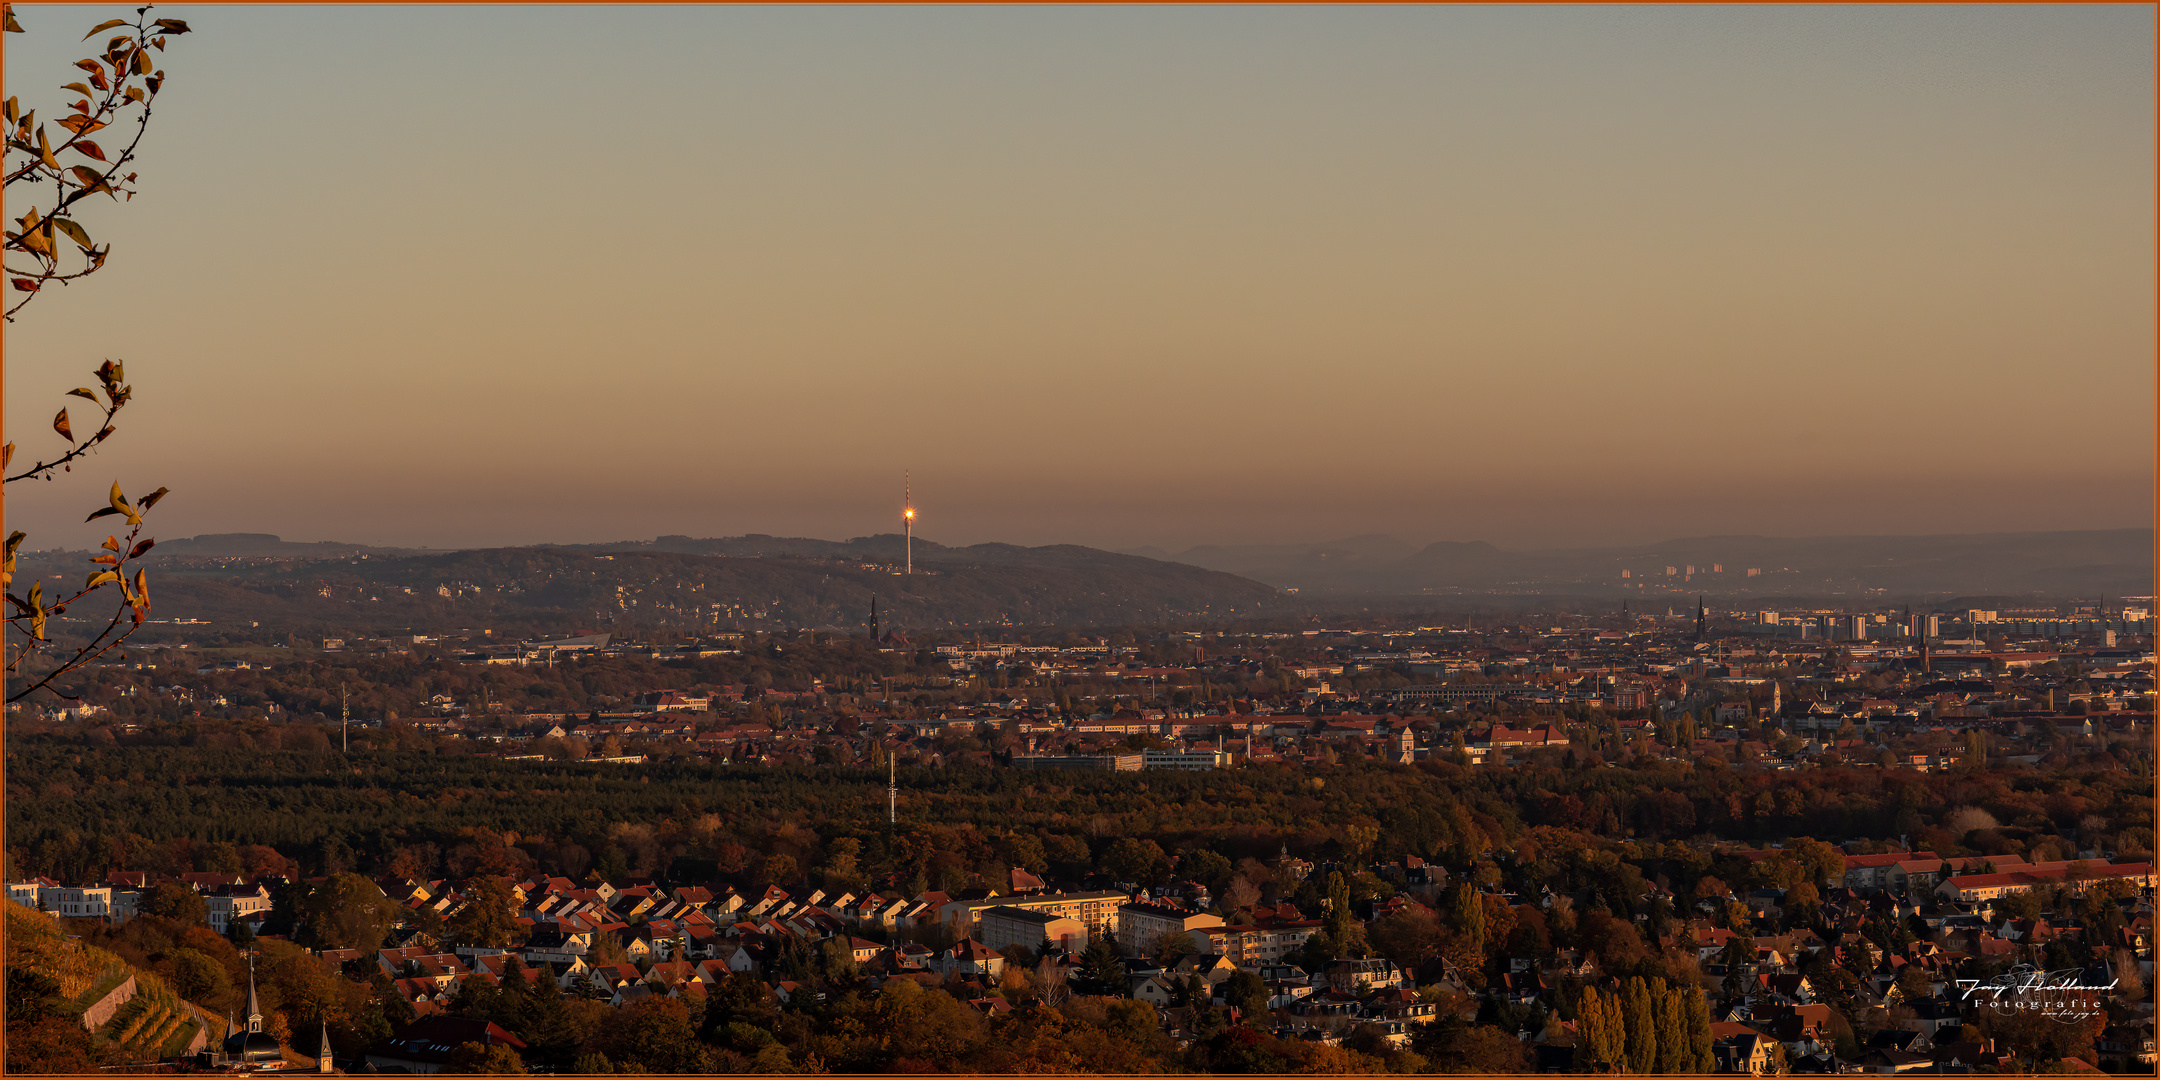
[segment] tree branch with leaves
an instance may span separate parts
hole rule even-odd
[[[96,243],[76,217],[79,205],[99,193],[116,202],[132,199],[138,174],[128,170],[146,134],[154,100],[166,77],[152,56],[165,50],[169,38],[191,31],[183,20],[150,17],[151,6],[136,8],[134,19],[112,18],[90,29],[83,40],[117,29],[98,54],[75,62],[86,75],[60,88],[78,96],[51,125],[65,132],[56,144],[47,126],[10,95],[0,107],[7,128],[3,186],[11,201],[26,197],[34,201],[0,238],[0,255],[14,291],[21,294],[0,316],[8,323],[50,283],[68,285],[104,268],[112,245]],[[127,518],[128,533],[107,536],[81,589],[50,599],[36,579],[20,594],[12,588],[25,532],[13,531],[0,549],[0,590],[5,590],[10,640],[6,643],[5,672],[12,681],[32,656],[55,645],[50,621],[94,596],[116,591],[120,597],[105,625],[46,672],[6,695],[11,704],[43,688],[72,700],[54,681],[112,652],[141,627],[150,609],[147,575],[136,563],[156,543],[143,535],[144,515],[168,492],[163,488],[132,502],[116,480],[109,491],[108,505],[91,513],[85,521],[118,515]],[[66,407],[57,412],[51,427],[68,449],[5,478],[5,483],[55,479],[103,445],[115,433],[114,419],[133,397],[121,362],[108,360],[95,371],[99,386],[68,390],[103,411],[94,433],[79,439]],[[126,145],[111,153],[89,136],[132,118],[134,129]],[[0,5],[0,22],[6,32],[22,32],[11,5]],[[0,476],[11,466],[16,446],[12,441],[0,445]]]

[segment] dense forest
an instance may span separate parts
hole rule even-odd
[[[2103,754],[2065,768],[1934,773],[1836,768],[1770,774],[1642,761],[1632,768],[1574,767],[1564,754],[1513,770],[1468,769],[1443,759],[1408,766],[1349,761],[1327,769],[1271,765],[1208,773],[1050,774],[977,766],[900,768],[898,822],[888,827],[883,771],[845,767],[718,766],[683,758],[630,768],[574,761],[517,761],[441,752],[416,733],[406,750],[273,750],[272,734],[314,726],[202,723],[158,728],[107,746],[61,732],[12,740],[8,765],[9,873],[92,880],[110,868],[193,870],[200,848],[266,845],[298,860],[305,872],[374,871],[417,857],[422,874],[543,871],[785,881],[826,861],[834,840],[856,840],[854,865],[866,879],[942,881],[1019,865],[1078,878],[1123,839],[1154,853],[1133,880],[1168,879],[1171,855],[1209,850],[1232,862],[1279,853],[1356,864],[1412,856],[1463,869],[1496,856],[1521,887],[1596,888],[1616,912],[1639,904],[1626,882],[1662,876],[1681,889],[1710,871],[1710,838],[1765,842],[1802,834],[1833,842],[1895,838],[1947,853],[2061,855],[2065,833],[2133,854],[2152,850],[2151,779]],[[1952,817],[1966,807],[1985,812],[1989,828],[1955,830]]]

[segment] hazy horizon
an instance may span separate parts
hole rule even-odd
[[[1709,534],[1674,535],[1622,543],[1544,546],[1499,544],[1480,539],[1422,538],[1412,535],[1371,533],[1245,544],[1205,542],[1168,547],[1154,543],[1102,549],[1131,555],[1154,551],[1170,557],[1205,548],[1269,547],[1274,548],[1314,548],[1383,541],[1413,552],[1442,543],[1485,543],[1509,553],[1540,554],[1605,548],[1652,547],[1664,544],[1708,540],[1835,541],[1880,538],[1942,536],[2032,535],[2037,531],[2009,530],[1953,534],[1935,533]],[[736,539],[753,536],[841,543],[903,536],[899,530],[846,535],[752,532],[718,536],[671,533],[620,536],[591,540],[461,545],[409,544],[371,544],[335,536],[298,536],[251,532],[221,532],[165,537],[165,542],[239,536],[274,536],[279,542],[303,544],[343,544],[411,550],[449,551],[507,547],[534,547],[653,542],[665,536],[685,536],[693,540]],[[979,540],[960,545],[918,533],[916,541],[955,549],[983,543],[1012,543],[998,540]],[[2153,526],[2130,526],[2119,529],[2081,530],[2042,530],[2038,533],[2155,532]],[[1066,544],[1070,541],[1047,541],[1047,545]]]
[[[6,425],[26,459],[59,445],[46,424],[97,361],[123,358],[138,393],[109,448],[57,484],[12,486],[7,522],[38,548],[91,547],[106,484],[174,490],[150,520],[156,536],[249,532],[392,546],[463,547],[755,533],[846,538],[898,530],[903,473],[911,470],[924,538],[1167,549],[1385,534],[1531,548],[1622,545],[1701,535],[1900,535],[2150,527],[2154,519],[2155,13],[2150,7],[1644,8],[355,8],[171,6],[197,30],[172,44],[133,202],[85,214],[113,261],[94,279],[39,297],[7,331]],[[7,45],[6,91],[55,116],[96,9],[23,5]]]

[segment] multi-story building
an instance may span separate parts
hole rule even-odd
[[[1004,897],[951,901],[938,908],[938,919],[948,927],[959,928],[964,923],[978,923],[983,912],[996,907],[1010,907],[1074,919],[1086,927],[1088,934],[1119,934],[1119,907],[1130,899],[1127,893],[1112,891],[1076,893],[1050,893],[1020,897]]]
[[[1014,768],[1040,770],[1064,770],[1139,771],[1143,766],[1143,755],[1138,753],[1054,756],[1048,755],[1019,755],[1012,758],[1011,763]]]
[[[2149,863],[2124,864],[2083,864],[2045,863],[2033,865],[2021,871],[1980,874],[1961,874],[1946,878],[1936,889],[1938,895],[1965,902],[1985,901],[2038,888],[2091,881],[2120,879],[2142,888],[2152,888],[2154,877]],[[2073,865],[2080,865],[2082,869],[2073,870]]]
[[[1436,703],[1452,705],[1494,701],[1504,694],[1521,688],[1501,683],[1469,684],[1465,682],[1433,685],[1409,686],[1393,691],[1394,701],[1404,705],[1432,704]]]
[[[272,905],[272,900],[268,889],[258,883],[247,885],[221,885],[204,891],[208,922],[211,928],[221,934],[226,934],[232,923],[260,912],[268,912]]]
[[[112,913],[112,889],[108,887],[81,887],[77,888],[59,888],[47,890],[43,897],[49,909],[55,916],[63,918],[104,918]]]
[[[1223,920],[1216,916],[1175,905],[1134,901],[1123,904],[1118,909],[1118,940],[1122,950],[1128,957],[1152,953],[1165,938],[1197,933],[1224,926]],[[1203,939],[1195,937],[1196,946]]]
[[[1076,919],[1047,912],[1008,906],[988,908],[978,915],[974,937],[990,949],[1000,951],[1012,946],[1033,950],[1048,942],[1071,953],[1077,953],[1087,948],[1089,939],[1087,926]]]
[[[1281,964],[1285,956],[1301,947],[1323,924],[1318,920],[1299,920],[1266,926],[1256,925],[1220,925],[1197,928],[1189,933],[1195,944],[1204,951],[1221,955],[1240,968],[1256,968]]]
[[[1232,759],[1230,754],[1217,751],[1144,751],[1143,756],[1143,767],[1150,770],[1165,769],[1187,771],[1204,771],[1227,767]]]

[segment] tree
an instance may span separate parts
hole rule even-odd
[[[90,1035],[76,1018],[48,1016],[33,1023],[19,1022],[11,1012],[5,1039],[5,1071],[10,1074],[97,1074],[101,1057],[93,1048]]]
[[[132,199],[137,174],[127,171],[148,128],[154,99],[166,79],[152,57],[164,51],[170,37],[190,32],[184,20],[147,18],[148,6],[138,9],[134,21],[115,17],[92,28],[86,38],[119,28],[99,54],[76,62],[86,79],[62,87],[80,98],[53,123],[66,132],[55,146],[47,126],[9,97],[1,110],[8,127],[4,186],[10,198],[28,202],[45,192],[51,200],[41,209],[33,202],[5,233],[0,248],[13,289],[21,295],[3,314],[9,322],[48,285],[82,280],[105,267],[112,245],[96,243],[76,217],[85,200],[97,195]],[[150,605],[146,574],[132,566],[155,542],[142,534],[145,513],[167,494],[163,488],[132,503],[115,480],[106,502],[86,520],[124,514],[129,532],[107,537],[81,590],[47,599],[40,580],[20,594],[8,592],[10,641],[4,673],[14,677],[32,655],[56,643],[47,630],[50,619],[110,587],[120,595],[111,617],[82,644],[7,696],[15,702],[113,651],[143,625]],[[106,442],[114,432],[113,419],[133,398],[121,362],[107,361],[96,370],[98,387],[69,390],[103,412],[95,430],[78,438],[65,407],[56,414],[52,427],[69,448],[4,479],[5,483],[56,478]],[[0,590],[11,587],[24,534],[17,530],[0,547]],[[88,137],[125,119],[132,109],[133,137],[110,152]],[[11,465],[15,444],[0,445],[0,475]],[[6,32],[22,31],[11,8],[3,15]]]
[[[227,969],[210,956],[192,948],[177,948],[166,952],[163,964],[166,976],[175,991],[188,1000],[199,1003],[214,1003],[223,1001],[230,995],[233,985]]]
[[[1687,1071],[1706,1074],[1713,1071],[1715,1035],[1713,1031],[1707,995],[1695,986],[1684,987],[1688,1013],[1688,1035],[1692,1061]]]
[[[1080,993],[1103,996],[1125,996],[1127,978],[1126,969],[1108,942],[1093,936],[1082,954],[1073,978],[1074,988]]]
[[[1668,987],[1662,979],[1652,979],[1653,1009],[1656,1016],[1656,1071],[1667,1074],[1692,1072],[1694,1056],[1688,1028],[1689,1019],[1685,997],[1689,990],[1676,986]]]
[[[1045,1006],[1054,1009],[1061,1007],[1071,996],[1071,989],[1066,973],[1055,957],[1046,954],[1039,959],[1033,971],[1033,984],[1037,995]]]
[[[371,952],[382,945],[396,924],[400,909],[372,881],[355,873],[338,873],[308,889],[299,904],[299,921],[294,940],[311,948],[343,948]]]
[[[1328,910],[1325,919],[1325,930],[1328,937],[1338,942],[1347,937],[1353,919],[1350,909],[1350,892],[1348,884],[1340,872],[1330,872],[1327,882],[1327,898]]]
[[[1482,897],[1476,888],[1467,881],[1456,887],[1452,899],[1449,920],[1454,929],[1468,939],[1473,951],[1483,956],[1486,937],[1486,915]]]
[[[887,1059],[896,1067],[914,1071],[925,1065],[940,1069],[947,1068],[981,1043],[984,1033],[981,1015],[948,994],[926,990],[910,980],[894,980],[886,984],[872,1009]]]
[[[501,948],[509,944],[516,930],[517,907],[511,881],[496,875],[484,875],[467,882],[466,902],[445,921],[444,930],[449,939],[461,945],[486,948]]]
[[[1430,1060],[1433,1071],[1454,1074],[1510,1075],[1530,1072],[1531,1049],[1513,1035],[1493,1025],[1466,1025],[1458,1023],[1451,1025],[1419,1025],[1432,1033],[1416,1045]]]
[[[1658,1037],[1660,1033],[1653,1012],[1653,996],[1647,981],[1640,977],[1630,977],[1624,983],[1620,998],[1624,1028],[1624,1059],[1631,1072],[1646,1074],[1656,1071],[1658,1060]]]
[[[58,981],[48,974],[15,963],[6,968],[6,1015],[11,1024],[17,1023],[30,1024],[38,1022],[52,1014],[61,990]]]
[[[1598,1066],[1616,1067],[1625,1064],[1626,1030],[1619,999],[1611,995],[1602,995],[1593,987],[1585,987],[1578,1008],[1578,1025],[1581,1036],[1579,1051],[1593,1069]]]
[[[518,1033],[543,1063],[556,1067],[567,1064],[579,1041],[570,1019],[560,988],[549,965],[540,965],[526,985],[523,1029]]]
[[[859,840],[848,836],[832,840],[827,846],[828,855],[823,874],[827,888],[833,891],[851,890],[860,886],[862,876],[859,869],[858,862],[862,846]]]
[[[177,881],[166,881],[153,886],[138,902],[138,912],[187,924],[207,924],[207,904],[201,895],[185,884]]]
[[[621,1008],[598,1034],[599,1050],[613,1061],[659,1072],[709,1072],[710,1060],[696,1038],[696,1030],[690,1023],[687,1007],[680,1001],[659,997],[646,997]]]
[[[1123,837],[1113,843],[1102,857],[1101,864],[1104,870],[1120,881],[1146,885],[1155,883],[1157,868],[1167,862],[1161,847],[1154,842]]]
[[[1406,971],[1413,970],[1440,953],[1442,929],[1432,911],[1421,904],[1412,904],[1370,924],[1367,934],[1369,942],[1376,951]]]
[[[454,1049],[442,1069],[444,1073],[466,1075],[525,1075],[527,1070],[515,1050],[504,1044],[486,1044],[479,1042],[467,1042]]]
[[[1265,1020],[1271,996],[1265,983],[1257,973],[1240,969],[1226,980],[1223,987],[1223,996],[1228,1004],[1239,1011],[1241,1021],[1248,1026],[1257,1026]]]
[[[1737,936],[1728,941],[1721,958],[1726,970],[1721,985],[1724,1003],[1728,1007],[1743,1001],[1751,984],[1753,961],[1753,948]]]

